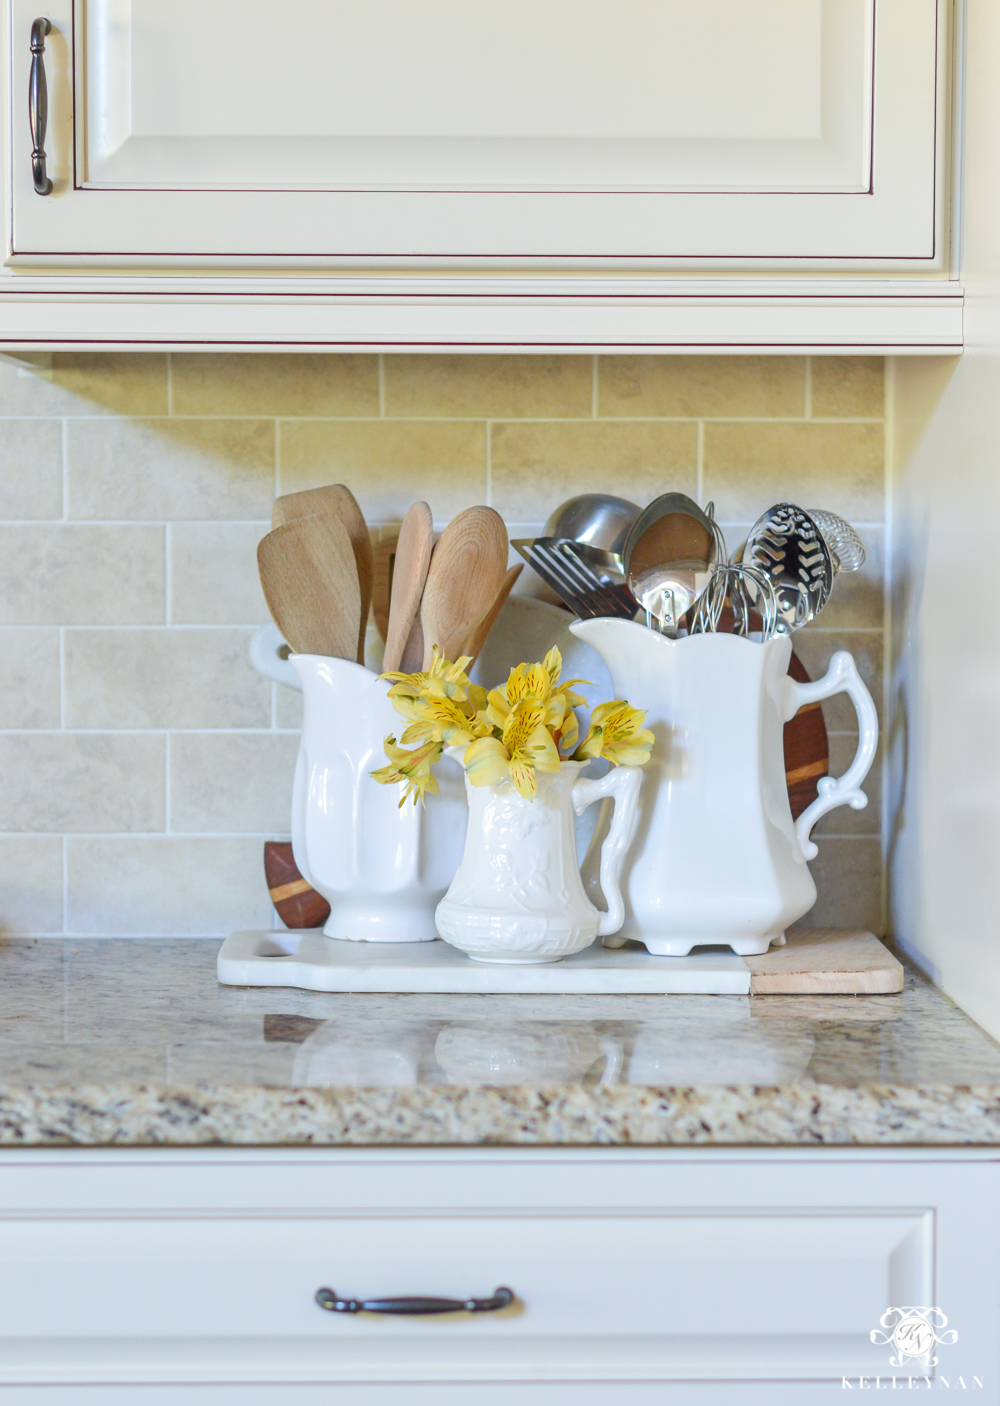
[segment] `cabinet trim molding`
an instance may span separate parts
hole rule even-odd
[[[262,276],[220,275],[8,276],[0,279],[0,351],[119,349],[270,351],[547,352],[755,353],[958,354],[963,350],[963,288],[950,280],[589,276]]]

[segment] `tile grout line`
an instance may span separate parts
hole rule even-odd
[[[810,354],[805,357],[804,380],[804,418],[808,420],[812,419],[812,358]]]
[[[280,417],[275,417],[274,424],[274,458],[272,478],[273,494],[274,499],[279,496],[281,483],[282,443],[282,422]]]
[[[599,359],[596,353],[592,357],[591,390],[591,418],[595,420],[599,418],[598,412],[599,402]]]
[[[169,351],[166,354],[166,385],[167,417],[173,416],[173,391],[172,368],[172,359],[173,353]]]
[[[378,419],[382,420],[386,418],[385,407],[386,406],[385,395],[384,353],[379,352],[377,356],[378,388]]]

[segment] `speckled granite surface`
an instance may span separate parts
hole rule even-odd
[[[218,940],[0,942],[0,1146],[366,1145],[1000,1145],[1000,1047],[916,974],[901,995],[866,997],[527,996],[333,995],[284,990],[222,988],[214,979]]]

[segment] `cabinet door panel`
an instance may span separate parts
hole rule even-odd
[[[311,1216],[22,1219],[0,1221],[0,1380],[273,1380],[276,1373],[289,1380],[627,1380],[800,1378],[825,1380],[876,1370],[886,1356],[868,1340],[887,1303],[933,1303],[933,1214],[905,1211],[797,1214],[764,1211],[698,1215],[640,1212],[633,1215]],[[421,1318],[327,1313],[313,1301],[321,1284],[354,1299],[389,1295],[486,1296],[502,1283],[515,1290],[516,1307],[499,1313]]]
[[[266,8],[250,26],[242,0],[106,1],[86,6],[85,184],[142,188],[437,188],[465,189],[670,187],[697,190],[866,190],[869,186],[873,19],[872,0],[841,0],[825,7],[817,0],[708,0],[694,8],[684,0],[582,0],[568,12],[563,0],[422,0],[297,0],[293,5]]]
[[[585,0],[568,10],[563,0],[373,0],[364,6],[344,0],[172,0],[53,0],[48,45],[52,196],[36,196],[31,181],[28,117],[28,41],[36,0],[12,0],[12,255],[14,263],[338,267],[411,265],[648,267],[792,262],[851,267],[936,260],[937,79],[941,0],[768,0]]]

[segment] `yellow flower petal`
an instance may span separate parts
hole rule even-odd
[[[557,772],[561,765],[561,759],[551,734],[544,725],[539,724],[533,731],[515,756],[513,760],[523,760],[535,768],[544,772]]]
[[[522,749],[528,739],[539,725],[544,725],[544,709],[541,703],[532,698],[524,698],[513,707],[504,725],[502,739],[504,745],[511,754]]]
[[[534,767],[518,760],[511,760],[509,767],[510,779],[520,794],[529,801],[534,801],[537,789],[537,781]]]
[[[509,753],[500,741],[492,737],[485,737],[474,742],[466,749],[463,760],[465,769],[471,784],[476,786],[495,785],[504,780],[508,773]]]

